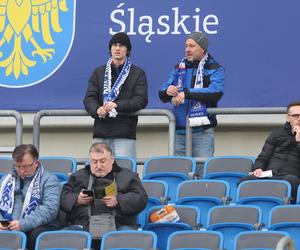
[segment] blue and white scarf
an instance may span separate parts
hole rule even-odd
[[[208,125],[210,124],[210,120],[208,119],[208,115],[206,105],[205,103],[198,100],[191,100],[189,104],[189,123],[190,127],[194,127]],[[200,62],[199,62],[196,74],[196,80],[195,78],[194,88],[203,88],[203,78],[204,66],[206,62],[208,57],[208,53],[206,53]],[[179,91],[183,91],[183,81],[185,74],[186,70],[185,63],[185,58],[183,58],[180,63],[179,65],[178,72],[178,80],[177,87]]]
[[[25,218],[27,216],[32,212],[39,206],[41,199],[41,191],[40,186],[41,178],[44,172],[44,168],[40,165],[37,171],[30,184],[26,193],[21,215],[21,218]],[[3,181],[0,188],[0,210],[3,217],[10,221],[13,221],[12,215],[14,203],[14,193],[16,177],[11,174],[8,174]]]
[[[117,97],[121,89],[121,88],[125,81],[130,71],[131,65],[131,61],[129,57],[126,57],[126,59],[123,67],[116,81],[113,86],[114,87],[111,87],[112,83],[112,74],[111,76],[112,71],[111,66],[112,62],[112,58],[110,57],[106,65],[104,78],[103,97],[103,103],[111,101],[114,101]],[[109,117],[115,117],[117,116],[117,112],[114,108],[110,113],[109,111]]]

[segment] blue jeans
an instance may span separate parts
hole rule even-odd
[[[209,129],[202,131],[197,132],[192,134],[192,157],[212,157],[214,153],[214,130],[213,128],[209,128]],[[186,154],[186,135],[178,134],[176,134],[175,141],[175,155],[181,156],[185,156]]]
[[[214,128],[209,128],[209,129],[202,131],[197,132],[192,134],[192,157],[212,157],[214,153]],[[176,134],[175,139],[175,155],[180,156],[185,156],[186,154],[186,135],[184,134]],[[200,177],[203,175],[203,164],[197,164],[197,171]]]
[[[136,140],[132,139],[118,138],[94,138],[92,143],[101,142],[99,143],[104,142],[110,145],[111,149],[112,147],[113,155],[116,157],[131,157],[136,158]]]

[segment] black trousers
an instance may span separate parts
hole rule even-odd
[[[251,175],[249,176],[248,176],[241,178],[239,182],[238,181],[238,185],[242,182],[244,181],[251,180],[269,179],[274,180],[284,180],[288,181],[291,185],[291,194],[292,198],[291,203],[296,203],[297,195],[297,190],[300,183],[300,181],[298,177],[293,175],[284,175],[274,176],[270,178],[259,178],[252,175]]]

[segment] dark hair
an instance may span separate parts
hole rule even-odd
[[[89,150],[89,153],[95,152],[98,153],[104,153],[104,150],[110,152],[112,154],[113,154],[110,145],[104,142],[97,142],[92,144]]]
[[[12,157],[15,162],[20,162],[22,161],[25,154],[30,154],[33,158],[33,159],[37,160],[39,156],[39,154],[37,150],[34,145],[30,144],[22,144],[17,146],[16,146],[12,154]]]
[[[287,107],[287,112],[288,112],[290,108],[296,106],[300,106],[300,102],[299,101],[296,101],[289,103]]]

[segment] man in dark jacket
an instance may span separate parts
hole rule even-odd
[[[142,69],[132,64],[130,58],[131,45],[129,37],[126,33],[121,32],[114,35],[109,42],[109,48],[111,56],[106,64],[95,69],[90,78],[86,94],[83,102],[85,106],[86,111],[95,119],[93,133],[94,142],[107,142],[111,147],[115,156],[127,156],[136,157],[136,129],[138,120],[138,116],[127,116],[126,113],[132,113],[145,108],[148,102],[147,89],[147,81],[145,73]]]
[[[241,179],[241,181],[262,178],[265,171],[270,170],[272,171],[272,177],[266,177],[268,178],[280,180],[285,180],[289,181],[292,187],[292,196],[294,200],[291,202],[295,202],[297,194],[297,189],[300,182],[300,102],[293,102],[288,105],[287,112],[286,122],[284,126],[272,132],[270,136],[267,139],[263,147],[262,151],[256,159],[251,175]]]
[[[79,227],[87,231],[89,222],[88,205],[91,210],[91,215],[97,215],[103,213],[113,213],[114,209],[116,227],[117,230],[130,229],[136,228],[136,220],[137,214],[143,210],[147,203],[148,197],[143,187],[137,174],[127,169],[119,167],[114,160],[111,149],[107,143],[94,143],[91,147],[89,152],[90,156],[90,164],[71,175],[68,181],[64,186],[61,196],[61,208],[67,215],[67,223],[70,225],[79,225]],[[112,189],[110,194],[103,194],[104,197],[97,197],[97,190],[103,190],[114,182],[116,185],[116,194]],[[90,175],[92,176],[91,190],[96,193],[91,197],[86,191],[89,185]]]

